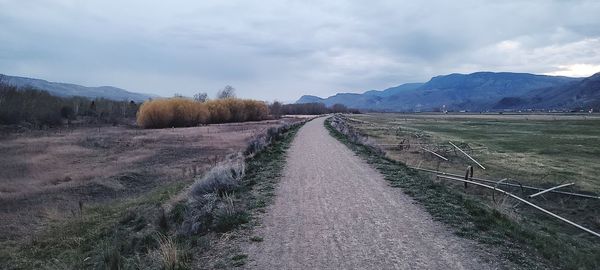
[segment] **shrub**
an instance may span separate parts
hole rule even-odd
[[[171,125],[176,127],[189,126],[194,126],[200,124],[206,124],[209,117],[209,112],[205,105],[199,102],[183,98],[175,98],[171,100],[171,104],[173,111],[173,118],[171,121]]]
[[[269,112],[267,105],[263,102],[252,100],[245,100],[244,106],[246,113],[246,120],[249,121],[256,121],[265,119],[268,116]]]
[[[262,150],[268,146],[272,141],[277,140],[281,138],[282,134],[299,124],[287,124],[277,127],[272,127],[267,130],[266,134],[260,134],[250,141],[244,153],[245,155],[250,156]]]
[[[207,123],[209,116],[209,112],[205,104],[184,98],[176,97],[178,98],[152,100],[144,102],[138,111],[137,120],[138,125],[145,128],[184,127]]]
[[[158,99],[144,102],[141,106],[137,114],[137,124],[145,128],[158,128],[167,127],[171,124],[173,117],[174,111],[170,105],[168,100]]]
[[[223,194],[234,190],[238,186],[240,181],[243,177],[245,172],[245,164],[242,157],[238,156],[237,158],[230,160],[215,167],[208,172],[201,178],[195,181],[191,189],[191,196],[196,199],[206,194],[211,193]]]
[[[230,122],[231,120],[231,114],[230,110],[225,102],[225,100],[213,100],[215,101],[211,101],[207,102],[207,106],[210,113],[210,123],[223,123]]]
[[[232,196],[227,194],[237,189],[245,173],[245,163],[242,155],[238,155],[218,165],[209,171],[202,177],[198,179],[192,184],[188,197],[188,206],[186,209],[179,232],[185,235],[200,234],[206,233],[211,229],[223,231],[227,228],[231,228],[232,224],[244,223],[249,218],[242,213],[234,212]]]
[[[229,98],[202,102],[198,102],[191,99],[176,97],[177,98],[150,100],[144,103],[139,110],[138,115],[137,122],[139,126],[146,128],[183,127],[209,123],[223,123],[232,122],[255,121],[266,119],[268,115],[268,108],[266,104],[260,101]]]

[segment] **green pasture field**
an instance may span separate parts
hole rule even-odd
[[[426,167],[448,171],[457,172],[471,164],[464,155],[457,153],[448,142],[451,141],[457,145],[472,149],[469,153],[484,166],[486,170],[477,169],[476,174],[498,179],[504,178],[517,179],[527,183],[545,186],[570,182],[575,182],[575,190],[600,193],[600,118],[591,116],[539,115],[489,115],[399,114],[366,114],[351,116],[352,125],[368,135],[376,144],[382,144],[390,156],[411,165]],[[419,159],[419,156],[429,155],[417,145],[447,154],[450,161],[446,162],[435,158]],[[413,144],[410,150],[397,151],[393,145],[403,141]]]

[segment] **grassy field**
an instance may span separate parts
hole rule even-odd
[[[534,115],[420,115],[388,114],[369,114],[352,116],[356,120],[353,124],[379,144],[384,144],[389,155],[408,164],[450,171],[462,173],[467,164],[473,164],[460,153],[456,153],[448,142],[450,141],[469,150],[468,152],[486,167],[485,171],[477,168],[476,174],[496,178],[518,179],[528,183],[540,186],[547,186],[574,181],[578,190],[600,193],[600,177],[597,173],[600,169],[600,119],[591,117],[574,117]],[[443,162],[422,150],[418,145],[440,153],[451,160]],[[413,145],[408,149],[399,150],[393,146],[403,140]]]
[[[269,128],[303,121],[300,119],[281,119],[283,120],[226,124],[187,128],[152,130],[143,130],[128,126],[106,126],[11,133],[0,138],[0,231],[0,269],[82,269],[86,268],[133,269],[162,265],[169,269],[184,269],[193,264],[206,262],[206,255],[191,258],[187,252],[191,250],[214,250],[208,243],[219,242],[222,236],[214,234],[178,239],[178,227],[185,216],[185,205],[176,202],[185,201],[185,190],[210,168],[231,154],[247,151],[249,143],[259,136],[267,135]],[[263,174],[274,173],[281,165],[282,145],[276,144],[273,149],[259,154],[249,161],[249,177],[253,177],[262,165],[274,154],[276,164],[264,170]],[[177,267],[171,268],[165,266],[166,251],[176,253]],[[227,194],[227,198],[240,202],[244,193],[237,189],[234,194]],[[251,163],[258,159],[258,164]]]

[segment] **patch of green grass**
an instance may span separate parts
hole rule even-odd
[[[275,187],[281,176],[286,160],[286,152],[301,125],[293,128],[281,136],[280,140],[273,142],[269,147],[246,160],[246,174],[243,180],[243,184],[236,192],[242,199],[244,203],[253,214],[261,213],[258,211],[270,204],[274,195]]]
[[[232,265],[235,267],[239,267],[245,265],[246,261],[248,257],[246,254],[239,254],[237,255],[236,255],[231,258],[232,262]]]
[[[250,237],[250,240],[253,242],[262,242],[264,239],[261,237],[257,236],[254,236]]]
[[[148,225],[153,217],[159,216],[160,210],[158,206],[185,187],[186,183],[176,183],[161,187],[149,193],[130,200],[116,202],[99,206],[85,207],[81,216],[66,220],[53,223],[44,231],[37,235],[28,243],[10,248],[6,247],[1,251],[10,254],[8,259],[0,263],[11,269],[38,269],[42,268],[71,269],[79,269],[118,266],[122,269],[134,268],[144,264],[134,255],[158,247],[153,235],[159,230],[156,225]]]
[[[457,235],[478,241],[501,253],[501,257],[523,269],[546,269],[550,268],[571,269],[600,269],[600,247],[592,241],[598,240],[557,233],[553,228],[546,226],[547,219],[542,216],[527,218],[520,222],[516,222],[477,199],[436,182],[401,163],[382,156],[369,147],[351,142],[342,134],[331,127],[329,118],[325,124],[331,135],[346,145],[379,171],[390,182],[393,187],[399,187],[423,206],[431,214],[433,218],[442,222],[454,229]],[[534,221],[545,221],[535,225]]]
[[[221,213],[217,215],[214,221],[214,230],[219,233],[231,231],[241,224],[245,224],[249,222],[250,217],[248,213],[242,210],[237,211]]]
[[[170,213],[171,219],[175,224],[180,224],[184,221],[185,213],[187,209],[186,203],[180,202],[174,206]]]

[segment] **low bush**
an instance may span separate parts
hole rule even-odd
[[[281,139],[282,134],[299,125],[300,124],[287,124],[277,127],[272,127],[267,130],[266,134],[261,134],[257,136],[252,140],[249,143],[244,154],[250,156],[262,150],[268,146],[272,141]]]
[[[214,167],[201,178],[195,181],[191,189],[191,193],[192,198],[197,199],[206,194],[211,193],[222,194],[233,191],[238,186],[240,181],[243,177],[245,172],[245,166],[243,157],[239,156],[235,158]]]
[[[245,165],[243,156],[239,155],[230,158],[210,170],[202,177],[197,179],[192,185],[188,195],[188,205],[180,226],[179,233],[184,235],[203,234],[211,230],[220,231],[231,229],[235,224],[244,223],[245,217],[242,212],[238,214],[233,206],[233,197],[232,192],[239,187],[241,181],[245,174]]]

